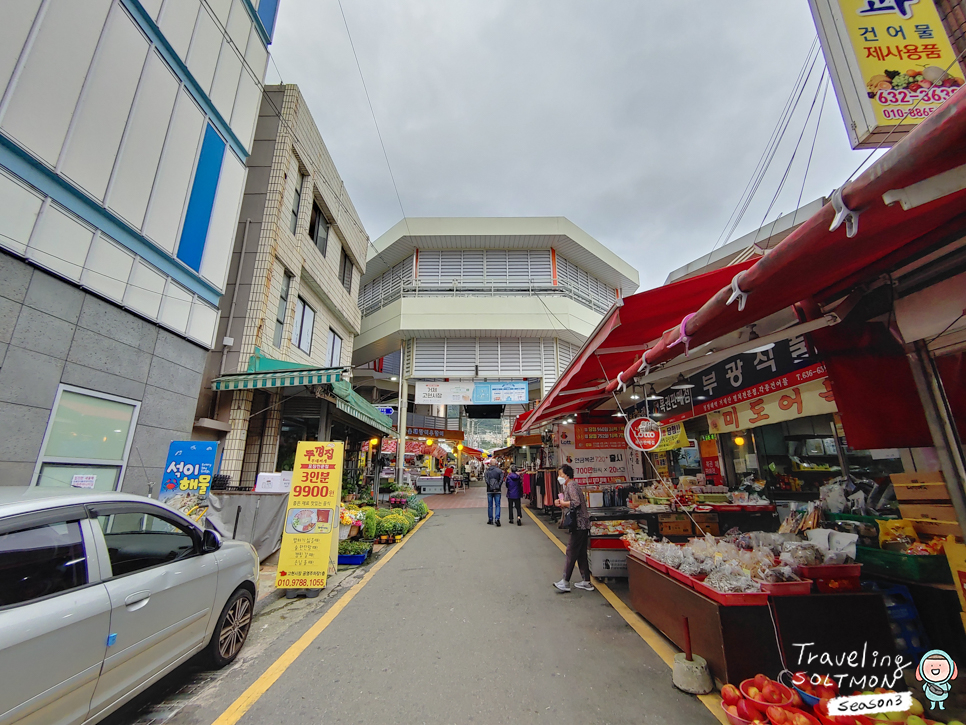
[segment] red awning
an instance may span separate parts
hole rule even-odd
[[[585,343],[575,359],[535,410],[518,416],[513,433],[530,428],[543,422],[587,409],[596,401],[602,401],[612,396],[605,388],[608,381],[640,358],[648,343],[659,338],[671,326],[677,327],[685,314],[704,303],[738,272],[750,268],[755,262],[749,261],[710,272],[626,297],[621,304],[613,308]]]
[[[702,305],[691,307],[692,314],[679,318],[692,347],[715,339],[809,298],[827,302],[846,289],[872,279],[941,240],[966,231],[966,190],[959,190],[906,210],[898,203],[886,204],[882,195],[904,189],[966,164],[966,90],[965,86],[859,177],[843,186],[841,198],[845,208],[858,215],[856,234],[847,237],[847,223],[831,229],[836,212],[831,201],[751,267],[738,275],[736,266],[720,270],[733,279]],[[667,362],[686,352],[678,325],[664,333],[659,343],[647,351],[643,358],[649,366]],[[605,390],[611,393],[640,369],[641,356],[612,377]],[[733,301],[734,287],[747,298],[742,309]],[[956,188],[956,179],[947,180],[946,188]],[[643,333],[638,340],[648,340]]]

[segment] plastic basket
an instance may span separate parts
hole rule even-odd
[[[590,549],[611,549],[622,550],[626,549],[626,541],[620,538],[602,538],[592,537],[590,540]]]
[[[339,554],[338,559],[338,565],[359,565],[363,564],[370,554],[368,553],[355,555],[347,555]]]
[[[763,592],[741,593],[723,593],[705,584],[704,582],[693,580],[693,585],[695,590],[723,606],[767,606],[768,595]]]
[[[649,556],[645,554],[644,557],[646,562],[649,566],[662,573],[667,573],[668,569],[667,565],[656,560]]]
[[[800,714],[804,716],[811,725],[820,725],[819,720],[814,716],[800,709],[791,707],[785,707],[784,710],[789,714]],[[774,723],[776,722],[769,717],[769,722]],[[767,710],[766,712],[766,718],[767,716]]]
[[[867,574],[877,574],[920,582],[941,583],[952,583],[952,578],[946,555],[935,555],[917,556],[867,547],[856,546],[856,561],[863,564]]]
[[[861,576],[862,564],[841,564],[838,565],[802,566],[798,568],[800,573],[803,578],[816,579],[823,579],[853,577],[857,577]]]
[[[744,697],[753,703],[764,713],[768,707],[774,706],[784,709],[790,705],[793,696],[791,690],[786,686],[778,682],[773,682],[779,690],[784,698],[780,703],[773,703],[753,698],[748,693],[748,688],[754,685],[754,679],[746,679],[740,683],[739,689]]]
[[[818,578],[814,580],[817,590],[821,593],[847,593],[861,591],[861,582],[858,576]]]
[[[811,591],[812,581],[808,579],[798,582],[779,582],[775,583],[769,582],[761,582],[761,590],[772,596],[791,596],[808,595]]]

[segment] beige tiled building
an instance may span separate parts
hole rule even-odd
[[[222,299],[216,349],[209,357],[195,424],[195,437],[223,439],[222,472],[243,485],[251,485],[258,472],[284,470],[298,440],[360,439],[388,432],[389,423],[352,394],[348,386],[354,339],[360,330],[359,279],[365,268],[369,239],[297,85],[267,86],[263,94],[225,295]]]

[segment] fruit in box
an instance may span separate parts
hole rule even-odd
[[[722,687],[721,694],[722,700],[728,705],[735,705],[742,699],[742,695],[736,686],[729,684]]]

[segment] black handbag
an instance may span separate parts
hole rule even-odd
[[[570,531],[574,531],[576,527],[576,514],[573,508],[567,508],[561,520],[559,527],[560,529],[564,529]]]

